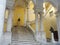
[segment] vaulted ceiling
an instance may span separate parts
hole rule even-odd
[[[25,7],[27,3],[29,0],[7,0],[6,5],[7,8],[11,9],[15,6],[18,6]]]
[[[25,7],[25,1],[23,0],[16,0],[15,2],[15,6],[18,6]]]
[[[16,0],[7,0],[6,3],[6,7],[10,9],[13,8],[15,1]]]
[[[18,6],[25,7],[28,1],[31,1],[29,0],[7,0],[6,6],[8,7],[6,8],[13,8],[14,6]],[[48,8],[50,4],[48,3],[46,3],[46,8]],[[32,0],[34,1],[36,0]],[[48,4],[48,5],[47,6],[47,4]]]

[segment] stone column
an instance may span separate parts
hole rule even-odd
[[[27,25],[29,25],[29,6],[27,4]]]
[[[36,20],[36,37],[37,41],[41,42],[46,41],[45,33],[44,32],[43,28],[42,17],[43,13],[40,12],[43,12],[43,1],[45,0],[36,0],[35,3],[35,8]],[[40,16],[40,33],[39,31],[39,27],[38,29],[39,25],[38,18],[38,12],[42,14],[39,14]]]
[[[24,26],[26,26],[27,22],[27,7],[25,10],[24,21]]]
[[[58,31],[59,41],[60,43],[60,12],[57,12],[56,16],[57,26]]]
[[[42,42],[46,42],[46,36],[44,31],[43,22],[44,19],[43,14],[44,13],[40,12],[40,30],[41,40]]]
[[[6,4],[6,0],[0,0],[0,44],[1,42],[1,38],[3,33],[3,29],[4,21],[4,16]]]
[[[36,10],[38,9],[35,9],[35,20],[36,30],[35,35],[36,41],[39,41],[38,36],[39,36],[38,33],[39,28],[37,27],[39,26],[38,21],[38,12]]]
[[[12,20],[13,14],[13,10],[10,9],[9,12],[7,24],[7,32],[11,32],[12,24]]]
[[[11,40],[12,32],[11,33],[12,27],[12,23],[13,11],[12,9],[9,9],[9,13],[7,23],[7,33],[9,33],[7,45],[8,43],[11,44]]]

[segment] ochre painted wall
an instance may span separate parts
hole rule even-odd
[[[22,26],[24,26],[24,9],[26,8],[19,7],[15,7],[14,11],[13,22],[13,26],[17,25]],[[46,38],[51,38],[51,32],[48,30],[50,30],[50,26],[55,27],[53,28],[57,30],[56,23],[56,17],[52,16],[54,17],[51,17],[48,15],[47,14],[46,19],[45,18],[43,22],[44,28],[45,33],[46,31]],[[35,27],[35,23],[34,23],[30,25],[33,27],[31,28],[35,29],[36,25]],[[33,19],[34,19],[36,18],[32,18],[30,19],[30,17],[34,17],[36,16],[32,16],[30,13],[29,19],[29,20]],[[21,20],[19,23],[19,25],[17,21],[19,17]],[[39,25],[41,24],[37,24]],[[39,26],[39,27],[40,27],[41,26]],[[34,31],[35,31],[35,30],[34,29]]]
[[[50,29],[50,24],[51,26],[50,19],[49,15],[45,17],[47,18],[43,20],[44,30],[46,33],[46,38],[51,38],[51,32],[49,31]]]
[[[5,10],[4,21],[4,32],[8,31],[7,30],[7,24],[8,18],[9,10],[7,9]]]
[[[24,26],[24,8],[20,7],[15,7],[14,11],[13,22],[13,26],[17,26],[16,25],[20,26]],[[20,22],[18,24],[18,18],[20,18]]]
[[[57,18],[53,15],[51,18],[48,14],[45,19],[43,21],[44,30],[46,34],[46,38],[51,38],[51,34],[50,29],[51,25],[54,29],[55,32],[57,29],[56,19]],[[36,28],[35,23],[34,23],[32,24],[31,25],[34,30],[33,29],[34,33],[36,29],[35,26]],[[39,32],[40,30],[40,21],[38,25],[39,25],[38,29],[39,27]]]
[[[56,32],[57,29],[56,18],[54,15],[51,17],[50,18],[49,14],[45,17],[47,18],[43,20],[44,31],[46,32],[46,38],[51,38],[51,35],[50,28],[52,26]],[[36,29],[36,26],[34,22],[32,25],[31,23],[31,27],[35,30],[33,30],[35,33]],[[46,10],[49,8],[50,4],[48,1],[46,4]],[[30,10],[33,10],[33,6],[34,7],[32,3],[30,5]],[[39,27],[39,32],[40,30],[40,21],[38,25],[39,25],[38,29]],[[31,20],[32,19],[36,19],[34,18],[28,18]],[[29,17],[35,17],[33,16],[29,15],[31,16]]]
[[[51,27],[53,27],[55,32],[57,29],[56,18],[54,15],[51,17],[50,18],[49,13],[46,17],[46,20],[45,18],[43,22],[44,26],[44,30],[46,33],[46,38],[51,38],[50,26]]]

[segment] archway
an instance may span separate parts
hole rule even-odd
[[[28,41],[29,43],[33,41],[34,43],[36,42],[34,42],[36,40],[34,39],[33,33],[32,33],[31,28],[27,28],[28,25],[26,27],[24,27],[24,24],[22,25],[23,22],[24,22],[24,18],[26,18],[24,17],[25,15],[29,15],[27,16],[28,17],[28,19],[27,19],[27,24],[29,24],[31,21],[35,19],[33,18],[35,16],[33,15],[33,11],[30,6],[32,6],[33,7],[33,5],[31,5],[32,4],[31,2],[29,3],[30,5],[27,4],[27,5],[25,4],[27,7],[23,7],[23,5],[19,5],[19,3],[15,5],[14,11],[15,11],[14,14],[15,14],[15,17],[13,17],[14,19],[13,19],[13,26],[15,26],[15,27],[13,27],[13,29],[12,29],[12,42],[13,42],[12,44],[15,42],[13,40],[15,40],[16,41],[17,40],[17,43],[19,41],[20,44],[20,40],[21,42],[27,43]],[[16,26],[18,21],[18,18],[20,23],[18,25],[20,25],[20,26]],[[17,1],[20,2],[21,0],[19,0],[19,1],[17,0]],[[27,14],[25,14],[27,12]],[[31,18],[33,18],[32,20]],[[24,42],[25,40],[26,42]],[[21,2],[23,4],[23,3]],[[28,9],[26,10],[26,9]],[[28,13],[28,12],[30,12]],[[24,16],[22,17],[22,16]],[[23,1],[24,1],[24,0]],[[27,2],[26,2],[27,3]],[[29,7],[28,7],[29,6]],[[29,17],[28,17],[29,16]],[[33,16],[33,17],[32,17]],[[30,20],[29,19],[30,19]],[[23,22],[22,22],[23,21]]]
[[[51,40],[51,38],[52,36],[50,31],[49,30],[51,25],[54,29],[54,31],[57,31],[57,27],[56,18],[56,14],[55,14],[57,10],[56,6],[55,8],[56,5],[50,2],[46,2],[42,5],[44,5],[43,8],[44,6],[44,11],[45,17],[44,15],[45,19],[44,22],[44,26],[46,34],[46,36],[47,40]],[[46,26],[46,24],[47,24],[47,25]],[[46,29],[46,27],[47,27],[47,28]],[[48,34],[48,32],[49,32],[49,33]]]

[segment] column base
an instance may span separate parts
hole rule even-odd
[[[46,39],[45,32],[40,32],[36,34],[35,37],[37,42],[42,42],[46,43]]]

